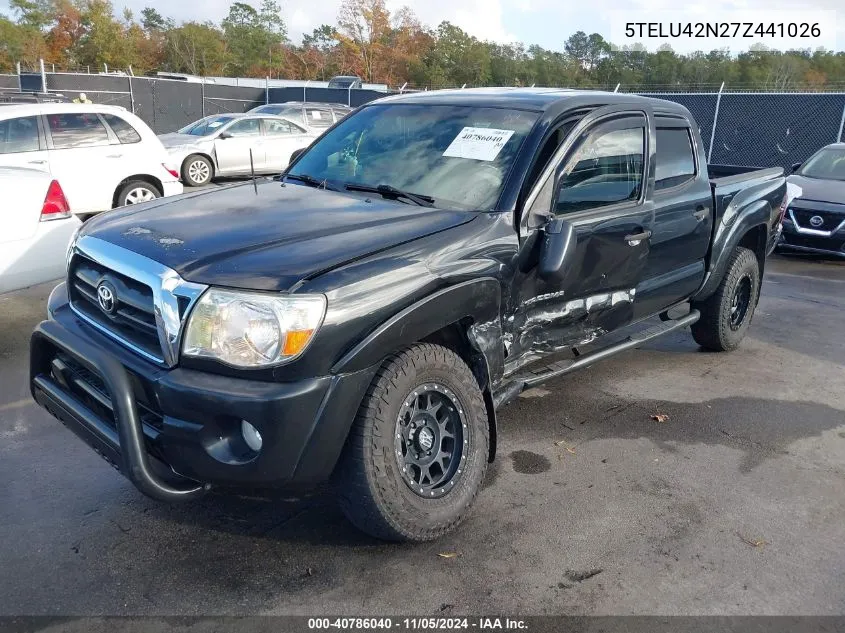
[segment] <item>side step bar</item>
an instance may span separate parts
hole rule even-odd
[[[587,367],[597,362],[633,348],[638,347],[649,341],[696,323],[700,317],[700,312],[692,309],[688,314],[676,320],[665,321],[646,330],[635,333],[620,342],[602,349],[583,355],[578,355],[575,359],[563,361],[541,368],[534,372],[517,376],[502,387],[494,396],[494,404],[497,409],[516,397],[523,391],[553,379]]]

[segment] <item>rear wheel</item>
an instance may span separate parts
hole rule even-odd
[[[203,156],[197,155],[191,155],[183,162],[182,171],[182,177],[185,184],[196,187],[208,184],[213,176],[213,167],[210,160]]]
[[[162,193],[158,187],[148,182],[139,180],[135,180],[129,182],[122,187],[118,193],[117,198],[117,206],[127,206],[151,201],[156,199],[162,197]]]
[[[701,318],[691,327],[694,340],[704,348],[715,351],[729,351],[737,348],[747,332],[757,304],[760,285],[759,265],[755,254],[747,248],[737,247],[732,255],[721,283],[715,293],[703,302],[694,303],[693,307],[701,312]]]
[[[449,532],[462,521],[480,489],[487,467],[489,432],[486,410],[478,383],[466,363],[451,350],[434,344],[416,344],[389,357],[377,373],[360,407],[333,479],[339,493],[341,507],[351,522],[362,531],[382,539],[398,541],[430,541]]]

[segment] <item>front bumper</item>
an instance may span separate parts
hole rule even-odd
[[[798,199],[789,208],[783,219],[783,230],[778,246],[782,249],[809,252],[845,257],[845,205]]]
[[[327,479],[334,468],[359,405],[376,369],[370,368],[353,374],[307,378],[290,384],[235,379],[182,368],[165,369],[148,362],[78,320],[63,298],[60,286],[58,301],[51,296],[50,319],[38,325],[31,338],[30,383],[33,398],[129,478],[143,493],[161,500],[187,499],[203,493],[209,485],[296,488],[312,486]],[[256,427],[264,440],[258,453],[246,446],[240,432],[242,419]]]

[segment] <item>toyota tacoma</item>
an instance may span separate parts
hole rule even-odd
[[[52,292],[46,320],[37,326],[31,341],[32,396],[150,497],[165,501],[193,499],[213,488],[302,488],[328,482],[353,525],[384,540],[432,540],[454,529],[469,511],[496,451],[496,411],[524,390],[686,326],[703,349],[734,350],[747,332],[759,298],[766,257],[775,244],[784,210],[786,188],[782,170],[708,165],[698,127],[688,111],[678,104],[632,95],[548,89],[479,89],[394,96],[366,105],[340,121],[296,157],[281,176],[112,211],[86,222],[70,245],[66,280]]]

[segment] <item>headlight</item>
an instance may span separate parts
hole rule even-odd
[[[202,296],[190,314],[183,345],[184,356],[212,358],[236,367],[261,367],[281,364],[297,357],[306,349],[322,323],[326,310],[326,298],[321,295],[286,296],[212,289]]]

